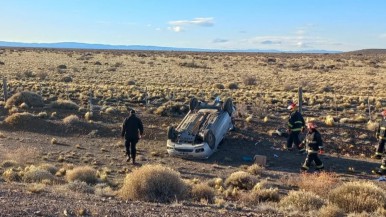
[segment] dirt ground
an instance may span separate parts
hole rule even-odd
[[[224,141],[211,158],[204,160],[184,159],[169,157],[166,151],[166,126],[178,123],[184,116],[168,117],[161,117],[146,113],[142,108],[138,108],[139,112],[138,116],[142,119],[145,127],[145,136],[138,144],[138,165],[132,165],[125,162],[123,141],[120,137],[120,126],[125,114],[118,115],[113,118],[100,117],[101,123],[93,125],[68,127],[54,121],[49,121],[51,125],[36,127],[36,124],[11,129],[4,124],[0,125],[4,138],[0,138],[0,148],[6,153],[10,153],[13,157],[24,160],[26,164],[50,163],[60,166],[65,164],[78,165],[91,165],[95,168],[109,167],[112,171],[108,178],[121,185],[125,175],[137,167],[147,164],[160,164],[170,167],[179,172],[183,178],[190,179],[196,178],[203,181],[218,177],[225,179],[232,173],[252,164],[248,159],[257,154],[267,156],[267,163],[264,178],[277,185],[283,191],[287,191],[282,185],[281,180],[299,174],[301,165],[304,161],[306,155],[298,155],[296,151],[291,152],[283,150],[282,146],[286,142],[285,138],[269,134],[285,121],[279,118],[274,118],[266,122],[253,121],[249,123],[240,118],[236,119],[237,131],[229,133]],[[170,204],[158,204],[133,201],[124,201],[118,198],[108,198],[100,197],[90,194],[80,194],[68,192],[61,194],[50,188],[39,194],[32,194],[25,190],[24,184],[0,182],[0,206],[2,211],[0,216],[74,216],[84,214],[95,216],[214,216],[222,215],[233,216],[271,216],[249,208],[241,208],[231,204],[221,208],[213,205],[207,205],[188,203],[183,201]],[[371,169],[379,166],[380,161],[357,155],[349,156],[338,155],[334,148],[336,144],[332,142],[331,137],[337,136],[344,131],[354,135],[360,134],[357,128],[351,127],[331,128],[324,125],[319,128],[325,138],[326,154],[321,157],[327,171],[335,172],[342,180],[362,179],[373,180],[378,177],[371,174]],[[359,150],[366,149],[366,155],[372,154],[373,147],[369,145],[365,147],[354,147]],[[58,140],[58,144],[51,144],[52,137]],[[59,156],[64,156],[64,161],[58,162]]]
[[[91,166],[97,170],[106,169],[110,170],[107,179],[115,192],[123,185],[124,177],[134,169],[149,164],[160,164],[178,171],[184,179],[206,182],[214,178],[226,179],[233,172],[244,170],[254,163],[250,160],[256,155],[266,155],[267,163],[259,179],[266,180],[279,189],[280,195],[285,196],[291,189],[284,183],[292,177],[299,177],[300,168],[306,157],[283,149],[286,139],[271,133],[285,124],[288,114],[285,101],[297,99],[297,87],[302,86],[304,93],[304,118],[316,118],[323,138],[326,153],[321,157],[326,171],[334,173],[341,180],[377,180],[378,176],[371,174],[372,169],[380,166],[381,161],[369,158],[374,153],[377,142],[374,136],[375,132],[367,129],[367,121],[379,119],[379,114],[386,106],[384,87],[385,87],[386,53],[378,54],[346,53],[333,55],[309,54],[261,54],[166,52],[60,50],[38,49],[1,49],[0,56],[3,63],[0,67],[1,75],[8,77],[9,95],[24,91],[36,92],[43,98],[46,108],[32,108],[18,104],[10,109],[5,109],[5,102],[0,101],[0,163],[13,159],[24,166],[31,165],[50,164],[60,168],[68,168],[80,166]],[[38,194],[30,191],[31,183],[7,182],[0,178],[0,216],[232,216],[283,216],[264,208],[244,206],[236,201],[227,201],[222,205],[185,201],[177,201],[170,204],[160,204],[135,201],[126,201],[118,197],[74,192],[62,189],[57,185],[47,185]],[[178,124],[184,117],[182,106],[193,96],[206,100],[212,100],[217,96],[232,98],[237,105],[236,131],[229,132],[217,151],[207,160],[182,159],[168,156],[166,149],[166,130],[168,126]],[[129,108],[134,108],[144,123],[145,134],[138,144],[137,166],[126,162],[120,128]],[[11,126],[4,121],[13,112],[28,112],[32,115],[43,114],[44,118],[36,118],[28,122]],[[48,105],[59,100],[68,99],[80,106],[79,110],[54,109]],[[88,122],[85,117],[90,101],[105,110]],[[67,124],[62,120],[70,115],[78,115],[80,122]],[[336,118],[334,126],[327,126],[324,120],[329,116]],[[0,167],[0,175],[7,169]],[[144,102],[149,102],[150,106],[144,107]]]

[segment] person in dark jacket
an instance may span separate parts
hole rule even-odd
[[[297,110],[297,106],[295,103],[291,103],[288,107],[290,111],[290,117],[289,117],[287,129],[289,134],[287,140],[287,147],[285,147],[289,150],[293,150],[292,149],[293,142],[299,151],[299,153],[304,153],[305,149],[300,147],[301,142],[299,136],[300,132],[305,128],[305,122],[303,117],[301,113]]]
[[[142,121],[136,116],[135,111],[136,110],[131,110],[130,112],[130,116],[126,118],[125,119],[122,126],[122,131],[121,136],[125,138],[125,145],[127,157],[127,162],[129,162],[131,158],[133,164],[135,164],[136,152],[136,145],[139,140],[142,136],[144,131]]]
[[[378,140],[378,146],[377,146],[375,154],[371,157],[377,159],[381,159],[384,154],[384,150],[386,138],[386,110],[385,110],[381,112],[382,118],[382,119],[379,124],[379,126],[376,133],[376,136]]]
[[[380,168],[376,169],[375,168],[372,172],[379,175],[386,175],[386,158],[384,146],[385,146],[386,136],[386,110],[385,110],[381,113],[383,117],[381,121],[380,121],[378,129],[376,133],[376,137],[378,138],[379,142],[376,151],[375,155],[372,156],[372,158],[381,159],[382,157],[382,160]]]
[[[309,168],[312,162],[314,161],[316,166],[316,171],[324,170],[324,166],[318,155],[318,152],[323,155],[324,151],[323,143],[321,135],[317,129],[315,128],[317,128],[316,124],[312,122],[308,122],[307,125],[307,129],[308,131],[306,136],[302,143],[302,145],[306,147],[307,156],[304,163],[301,168],[303,171],[307,171]]]

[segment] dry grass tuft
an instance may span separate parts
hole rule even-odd
[[[51,108],[57,109],[70,110],[78,110],[79,108],[79,106],[74,102],[70,100],[62,100],[60,99],[56,101],[50,103]]]
[[[217,89],[221,89],[221,90],[225,88],[225,86],[224,85],[220,83],[217,83],[213,85],[213,88]]]
[[[43,164],[38,167],[39,168],[47,171],[54,175],[56,174],[56,173],[59,169],[55,166],[51,164],[50,164],[46,163],[48,164]]]
[[[364,212],[362,211],[372,212],[376,211],[380,207],[385,206],[386,202],[386,191],[381,188],[370,182],[348,182],[332,190],[329,195],[329,201],[347,212]]]
[[[196,201],[200,201],[204,200],[208,202],[209,203],[213,203],[214,201],[215,193],[214,189],[209,186],[205,183],[199,183],[201,184],[196,184],[192,186],[192,188],[191,192],[192,196]]]
[[[253,175],[261,175],[263,173],[264,169],[265,168],[257,164],[254,164],[252,165],[247,168],[247,172]]]
[[[307,192],[303,190],[301,191],[290,191],[288,195],[283,198],[280,202],[279,205],[286,210],[288,209],[291,210],[295,210],[304,212],[305,211],[317,210],[321,208],[325,203],[324,200],[314,193],[312,192]]]
[[[346,216],[343,210],[336,206],[337,205],[332,205],[330,204],[326,206],[323,206],[319,211],[319,217],[342,217]]]
[[[227,83],[226,85],[226,89],[227,88],[232,90],[237,89],[239,88],[237,83]]]
[[[93,184],[97,183],[98,179],[97,178],[97,171],[91,167],[87,166],[80,166],[66,172],[66,176],[68,181],[71,182],[78,181],[82,182],[86,182],[88,184]]]
[[[95,185],[95,194],[102,197],[112,197],[116,196],[116,193],[111,187],[104,183],[99,184]]]
[[[225,180],[225,186],[229,187],[230,186],[234,188],[236,188],[248,190],[252,189],[257,182],[258,181],[257,177],[256,177],[252,175],[247,172],[242,171],[238,171],[233,173]]]
[[[378,129],[379,123],[375,121],[371,121],[371,120],[367,122],[367,129],[371,131],[375,131],[374,132]]]
[[[14,170],[15,169],[9,168],[11,169],[6,170],[2,175],[4,179],[5,180],[9,182],[19,182],[23,179],[22,178],[19,172]]]
[[[325,120],[325,124],[328,126],[335,126],[336,124],[333,116],[327,115],[329,116],[326,116]]]
[[[298,185],[302,190],[313,192],[320,196],[324,197],[327,196],[328,192],[332,189],[337,186],[339,180],[338,179],[336,175],[337,174],[332,173],[322,172],[323,173],[316,174],[302,173],[299,178]]]
[[[26,189],[28,192],[38,194],[44,192],[46,185],[41,183],[31,183],[33,184],[29,184]]]
[[[14,106],[19,106],[24,103],[29,107],[42,107],[44,106],[44,102],[43,98],[39,95],[35,93],[31,92],[20,92],[15,94],[6,101],[6,103],[5,108],[9,109],[13,107]]]
[[[19,166],[18,162],[17,162],[14,160],[5,160],[1,163],[1,167],[4,168],[16,167]]]
[[[242,201],[246,204],[253,206],[260,204],[261,202],[265,202],[270,201],[275,202],[279,201],[280,197],[278,188],[266,188],[268,189],[260,188],[253,189],[253,190],[242,195],[241,200]]]
[[[112,107],[108,107],[107,109],[106,107],[105,113],[110,115],[114,114],[118,114],[119,112],[120,111],[116,108]]]
[[[66,186],[66,188],[74,192],[81,193],[89,194],[93,194],[95,191],[93,187],[89,185],[85,182],[84,182],[77,180],[76,181],[68,183]]]
[[[49,171],[33,166],[29,166],[31,167],[27,167],[25,172],[23,178],[24,181],[30,183],[39,183],[43,181],[44,179],[44,182],[53,183],[56,179],[54,175],[52,175]]]
[[[91,119],[92,121],[93,115],[94,117],[93,112],[87,112],[84,117],[86,119],[84,120],[90,121]]]
[[[157,202],[171,202],[175,200],[179,200],[184,198],[186,194],[187,185],[182,180],[179,173],[169,168],[164,167],[160,165],[146,165],[134,170],[132,173],[131,173],[126,176],[123,186],[119,191],[120,196],[126,199],[146,201]]]
[[[63,119],[63,123],[67,125],[72,125],[77,124],[81,122],[78,116],[76,115],[70,115],[68,116]]]
[[[27,112],[22,112],[24,113],[16,113],[12,114],[9,116],[4,120],[5,122],[6,123],[12,126],[20,126],[29,125],[37,120],[39,118],[32,114]]]
[[[4,150],[3,149],[4,153],[0,153],[0,157],[4,157],[2,158],[6,160],[11,160],[16,162],[20,165],[23,165],[27,163],[32,163],[39,157],[40,153],[39,151],[32,147],[27,147],[21,147],[14,150]]]
[[[51,140],[51,144],[58,144],[58,140],[56,138],[52,138]]]

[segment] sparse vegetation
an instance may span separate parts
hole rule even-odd
[[[231,174],[225,181],[225,186],[230,186],[236,188],[248,190],[252,189],[257,182],[258,180],[256,177],[246,172],[242,171],[238,171]]]
[[[82,167],[77,167],[71,170],[67,171],[66,176],[68,181],[71,182],[77,181],[84,182],[88,184],[93,184],[97,183],[98,179],[97,178],[97,171],[94,169],[88,166],[80,166]]]
[[[386,203],[386,192],[381,188],[370,182],[347,182],[336,188],[331,191],[329,195],[329,200],[340,208],[349,213],[354,212],[360,213],[364,211],[368,212],[372,212],[376,211],[380,207],[384,207]]]
[[[120,194],[123,198],[127,199],[147,201],[158,202],[172,202],[176,200],[182,200],[186,195],[186,189],[187,187],[180,177],[178,173],[168,168],[164,167],[160,165],[145,165],[140,168],[136,169],[131,173],[126,176],[123,186],[120,190]]]
[[[194,199],[198,201],[204,200],[208,202],[209,203],[213,203],[214,201],[215,193],[214,189],[210,187],[205,183],[199,183],[201,184],[196,184],[192,186],[192,188],[191,193]]]
[[[325,202],[322,198],[315,194],[311,192],[301,191],[292,191],[280,201],[280,204],[283,209],[295,210],[304,212],[305,211],[317,210],[321,208],[325,203]]]
[[[66,124],[71,125],[76,124],[81,122],[81,121],[77,115],[70,115],[68,116],[63,119],[63,123]]]
[[[31,166],[24,169],[26,170],[24,173],[23,179],[25,182],[32,183],[39,183],[43,181],[50,183],[53,183],[55,180],[55,176],[53,175],[48,171],[35,166]]]
[[[74,110],[78,110],[79,108],[79,107],[75,102],[68,100],[58,100],[56,101],[51,103],[50,106],[55,109]]]
[[[6,101],[6,103],[5,108],[9,109],[13,107],[14,106],[19,106],[23,103],[24,103],[30,107],[42,107],[44,106],[44,102],[42,97],[36,93],[30,92],[24,91],[26,92],[20,92],[15,94],[10,98]]]
[[[276,215],[349,216],[386,216],[382,203],[385,187],[381,181],[372,186],[362,182],[353,187],[344,187],[348,181],[356,180],[360,173],[361,178],[373,179],[369,167],[374,164],[366,159],[375,152],[372,147],[376,142],[375,134],[380,118],[380,112],[386,108],[383,73],[386,66],[385,55],[352,54],[320,55],[204,53],[80,51],[20,50],[0,49],[2,61],[6,63],[1,66],[2,72],[8,79],[10,98],[5,102],[0,100],[0,167],[0,182],[5,189],[11,186],[22,187],[23,191],[16,194],[43,193],[37,196],[56,195],[67,202],[75,197],[84,201],[88,194],[100,198],[103,203],[111,205],[110,198],[118,195],[117,200],[164,202],[189,209],[193,206],[198,209],[218,209],[218,215],[247,215],[248,210]],[[237,130],[223,141],[212,163],[168,158],[164,142],[166,126],[173,125],[189,111],[189,100],[193,97],[211,103],[216,95],[223,99],[232,98],[237,108],[235,119]],[[305,117],[316,122],[323,136],[327,154],[326,167],[337,173],[298,174],[298,164],[290,153],[282,152],[283,139],[269,133],[288,119],[287,102],[296,100],[299,85],[303,87]],[[146,166],[125,164],[123,140],[116,141],[121,123],[130,108],[136,109],[144,121],[145,135],[140,141],[137,160]],[[268,160],[267,169],[254,164],[247,166],[248,158],[258,153],[267,155]],[[68,209],[68,215],[81,215],[75,210]],[[93,165],[86,170],[78,169],[84,165]],[[81,211],[91,215],[92,211]],[[161,210],[164,205],[156,204]],[[163,163],[154,167],[153,163]]]

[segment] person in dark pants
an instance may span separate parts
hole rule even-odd
[[[302,143],[306,148],[307,154],[307,156],[304,163],[301,168],[303,171],[307,171],[309,168],[312,162],[314,161],[316,166],[316,171],[320,171],[324,169],[324,166],[318,155],[318,151],[320,155],[324,153],[324,150],[323,143],[320,132],[315,128],[317,128],[316,124],[312,122],[308,122],[307,125],[307,129],[308,131],[306,136]]]
[[[378,146],[377,146],[375,154],[372,156],[370,157],[377,159],[381,159],[384,154],[386,137],[386,110],[385,110],[381,112],[382,118],[382,120],[380,121],[378,129],[376,133],[376,136],[378,140]]]
[[[290,150],[294,149],[292,148],[293,142],[299,151],[299,153],[304,153],[305,149],[300,147],[301,142],[299,136],[300,132],[305,128],[305,122],[303,117],[299,111],[297,110],[297,106],[295,103],[291,103],[288,107],[290,111],[290,116],[288,122],[288,132],[289,134],[287,140],[287,144],[286,149]]]
[[[372,158],[380,159],[382,158],[381,164],[380,168],[378,168],[371,171],[375,174],[382,175],[386,175],[386,162],[385,147],[384,149],[386,138],[386,110],[385,110],[381,113],[382,115],[382,119],[380,123],[379,124],[378,131],[377,129],[376,135],[379,141],[376,151],[375,155],[372,156]]]
[[[139,140],[142,136],[144,131],[142,121],[136,116],[135,111],[136,110],[131,110],[130,112],[130,116],[126,118],[125,119],[122,126],[122,131],[121,136],[125,138],[125,144],[127,159],[127,163],[131,159],[133,164],[135,164],[136,152],[136,145]]]

